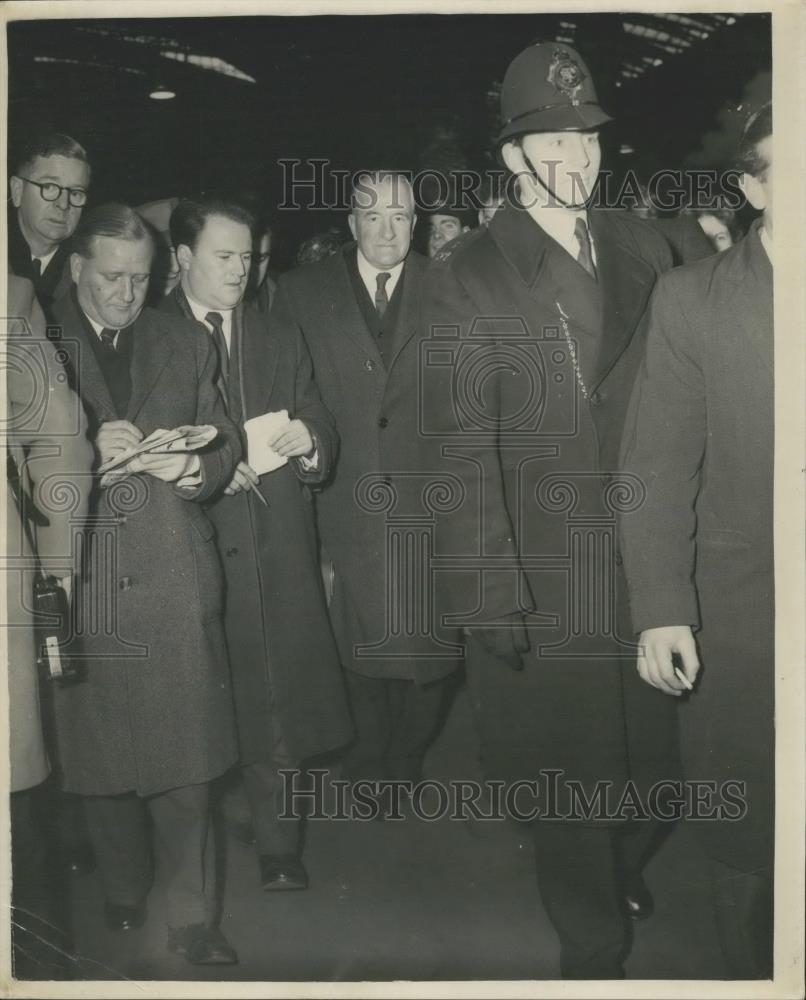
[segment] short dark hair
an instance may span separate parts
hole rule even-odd
[[[183,198],[172,212],[169,223],[171,242],[174,248],[185,244],[193,251],[208,218],[212,216],[222,216],[232,221],[246,225],[254,236],[256,222],[253,213],[234,200],[212,197],[196,199]]]
[[[85,258],[93,257],[94,241],[97,237],[108,237],[133,242],[149,239],[154,249],[155,243],[152,229],[133,208],[122,203],[110,202],[98,206],[83,214],[71,241],[70,250]]]
[[[755,177],[761,177],[770,164],[759,154],[758,145],[772,134],[772,102],[768,102],[749,117],[743,129],[738,148],[737,167],[743,172]]]
[[[79,160],[90,166],[88,155],[84,147],[69,135],[51,131],[39,130],[31,134],[21,146],[13,164],[13,173],[17,175],[28,167],[32,166],[35,158],[58,155]]]

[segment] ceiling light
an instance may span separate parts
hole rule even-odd
[[[165,101],[173,99],[176,97],[176,93],[163,85],[164,84],[157,84],[149,94],[150,99]]]

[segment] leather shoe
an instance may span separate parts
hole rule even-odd
[[[292,855],[261,855],[259,861],[261,886],[264,891],[274,891],[303,890],[308,888],[308,878],[307,873],[300,859]]]
[[[115,931],[131,931],[142,927],[146,918],[146,908],[145,900],[133,906],[114,904],[106,900],[105,907],[105,922],[107,929]]]
[[[634,920],[642,920],[647,919],[654,913],[654,902],[653,898],[640,874],[635,874],[623,881],[620,902],[623,915]]]
[[[169,928],[169,933],[167,946],[170,951],[183,955],[189,964],[200,965],[233,965],[238,963],[238,956],[219,928],[199,923],[176,928]]]
[[[81,875],[91,874],[96,868],[96,860],[94,850],[90,842],[86,842],[63,848],[63,857],[66,870],[71,873]]]

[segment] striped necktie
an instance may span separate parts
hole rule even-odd
[[[577,260],[581,264],[594,280],[597,280],[597,275],[593,260],[591,242],[587,226],[585,220],[581,218],[577,218],[575,225],[575,236],[579,244],[580,248]]]

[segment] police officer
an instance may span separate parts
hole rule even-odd
[[[530,46],[513,60],[503,81],[498,153],[516,180],[516,193],[474,237],[459,240],[436,255],[424,292],[425,335],[434,343],[447,328],[457,363],[432,384],[426,430],[445,448],[443,469],[463,478],[466,502],[441,527],[437,545],[445,555],[470,557],[481,570],[466,593],[461,585],[471,574],[457,574],[446,609],[464,616],[468,679],[488,774],[498,778],[535,780],[540,793],[534,808],[518,807],[523,815],[539,816],[534,826],[537,875],[542,900],[560,939],[562,977],[574,979],[623,978],[628,919],[649,915],[653,903],[640,872],[657,824],[629,822],[642,808],[625,808],[625,796],[677,773],[672,702],[637,680],[622,613],[620,558],[614,551],[614,508],[631,499],[613,486],[623,417],[644,342],[643,312],[658,275],[672,263],[665,242],[638,218],[588,205],[600,165],[599,128],[610,119],[600,107],[588,67],[569,46],[545,42]],[[580,808],[579,790],[604,796],[598,807]],[[463,385],[464,373],[474,373],[474,384]]]

